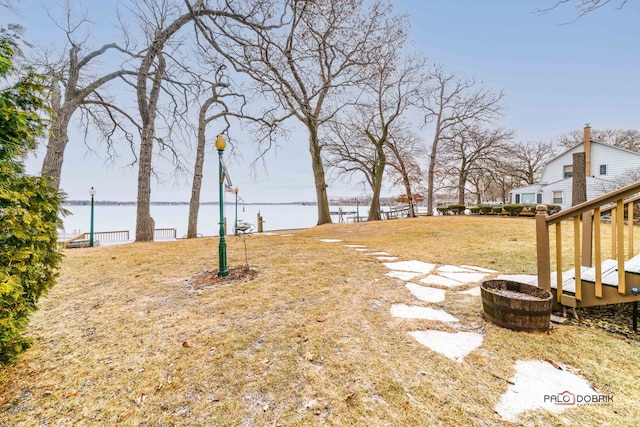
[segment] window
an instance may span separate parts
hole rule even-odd
[[[563,202],[563,192],[561,191],[554,191],[553,194],[553,203],[556,204],[562,204]]]
[[[542,193],[537,193],[536,200],[536,204],[542,204]]]
[[[528,203],[534,203],[535,201],[535,193],[523,193],[521,197],[521,203],[525,204]]]
[[[601,164],[599,167],[600,176],[601,175],[607,175],[607,165],[605,164]]]
[[[520,203],[520,194],[516,194],[515,197],[515,203],[518,204]]]
[[[573,173],[573,165],[565,165],[563,168],[563,178],[567,178],[572,177]]]

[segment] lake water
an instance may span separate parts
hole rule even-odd
[[[317,206],[284,204],[262,205],[244,205],[238,204],[237,220],[248,222],[254,226],[254,231],[257,231],[257,216],[259,211],[263,218],[263,231],[269,231],[287,229],[309,228],[317,224]],[[131,239],[135,236],[136,213],[136,205],[103,206],[95,205],[94,210],[94,232],[129,230]],[[151,205],[151,215],[154,219],[156,228],[176,228],[179,239],[187,234],[189,205]],[[91,206],[64,205],[72,214],[64,218],[64,236],[74,236],[90,230]],[[198,233],[205,236],[219,235],[219,205],[202,205],[199,210],[198,223]],[[340,208],[345,212],[359,212],[360,217],[368,215],[368,206],[331,206],[330,210],[337,213]],[[232,233],[235,220],[235,203],[226,203],[225,212],[228,232]],[[332,215],[333,222],[339,222],[339,215]],[[344,221],[355,215],[344,215]]]

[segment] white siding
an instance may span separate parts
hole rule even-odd
[[[604,179],[612,179],[618,177],[631,170],[640,168],[640,154],[616,148],[601,144],[592,144],[591,176]],[[599,166],[602,164],[607,165],[607,175],[602,177],[599,173]]]
[[[625,174],[631,170],[640,169],[640,153],[634,152],[600,143],[591,142],[591,171],[587,173],[587,199],[591,200],[604,194],[602,190],[604,181],[613,179]],[[539,185],[534,185],[513,189],[511,195],[511,202],[515,203],[517,194],[522,202],[523,194],[542,192],[542,204],[559,204],[553,202],[553,193],[557,191],[562,192],[562,209],[566,209],[572,206],[572,178],[564,178],[564,165],[573,165],[573,153],[583,152],[583,143],[555,157],[546,164],[541,177]],[[607,175],[600,175],[600,165],[606,165]]]
[[[635,152],[595,142],[591,142],[591,171],[586,175],[598,178],[608,179],[612,179],[619,176],[632,169],[636,169],[640,168],[640,153]],[[564,165],[573,165],[573,154],[579,152],[583,151],[583,143],[561,154],[547,163],[542,174],[540,181],[543,184],[549,184],[564,179],[563,172]],[[607,175],[602,177],[599,173],[599,167],[602,163],[607,165]]]

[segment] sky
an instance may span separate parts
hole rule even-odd
[[[566,132],[582,128],[588,122],[595,129],[640,129],[640,30],[637,25],[640,14],[640,2],[628,2],[622,10],[616,10],[617,1],[574,22],[577,13],[572,3],[544,14],[536,13],[536,9],[548,7],[554,0],[513,1],[509,0],[391,0],[395,12],[409,15],[411,48],[462,77],[474,78],[486,86],[505,93],[506,110],[496,124],[512,129],[519,141],[551,140]],[[293,131],[279,141],[279,149],[266,157],[264,165],[251,172],[248,166],[253,159],[250,137],[241,135],[236,146],[243,159],[226,158],[229,174],[241,197],[248,203],[316,201],[306,134],[294,126]],[[70,200],[89,199],[89,187],[96,187],[96,200],[117,200],[134,201],[136,197],[137,169],[122,162],[108,163],[99,149],[88,151],[85,144],[98,147],[76,132],[72,132],[63,167],[61,186]],[[43,5],[50,3],[33,0],[21,0],[17,5],[26,12],[19,14],[1,12],[0,25],[18,22],[26,28],[26,38],[39,46],[58,47],[63,45],[61,32],[54,26]],[[188,173],[177,175],[159,166],[163,180],[153,182],[151,201],[188,201],[191,193],[191,179]],[[113,24],[116,1],[104,0],[99,2],[85,1],[93,22],[92,33],[96,47],[114,33]],[[217,156],[211,148],[207,154],[201,201],[217,201]],[[363,195],[369,193],[355,182],[333,181],[330,174],[328,192],[329,198]],[[27,171],[38,174],[44,155],[42,150],[27,160]],[[427,142],[433,136],[429,128],[421,129],[417,122],[415,127]],[[385,188],[382,195],[396,195],[402,193],[399,188]],[[185,156],[191,157],[193,153],[186,149]]]

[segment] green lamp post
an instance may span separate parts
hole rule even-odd
[[[235,218],[234,235],[237,236],[238,236],[238,194],[239,190],[237,186],[234,190],[235,194]]]
[[[219,233],[220,237],[219,244],[219,266],[218,277],[227,277],[229,273],[227,266],[227,260],[224,221],[224,172],[222,160],[224,150],[226,146],[226,142],[221,134],[218,134],[215,144],[219,157],[219,195],[220,223]]]
[[[90,247],[94,247],[94,197],[96,193],[96,190],[92,186],[89,192],[91,197],[91,204],[90,225],[90,234],[89,245]]]

